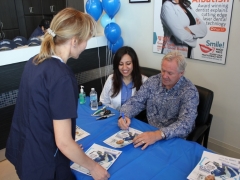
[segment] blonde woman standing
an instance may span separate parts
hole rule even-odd
[[[54,179],[59,180],[67,180],[74,179],[70,169],[70,160],[88,169],[94,179],[109,179],[109,173],[97,163],[88,157],[74,140],[77,112],[77,105],[78,93],[77,82],[72,71],[66,64],[69,58],[77,59],[81,53],[86,48],[87,42],[95,33],[95,21],[88,15],[71,8],[66,8],[58,13],[53,19],[49,28],[42,39],[41,49],[39,54],[31,58],[26,64],[22,76],[16,105],[6,149],[6,157],[15,167],[18,175],[21,180],[27,180],[31,179],[38,180]]]

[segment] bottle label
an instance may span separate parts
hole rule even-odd
[[[79,98],[80,96],[79,100],[80,98],[79,102],[80,100],[80,104],[84,104],[86,102],[85,95],[86,94],[80,94]]]
[[[91,96],[90,94],[90,101],[95,101],[93,100],[97,101],[97,95],[96,94],[92,94]]]

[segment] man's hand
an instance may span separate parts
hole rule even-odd
[[[121,117],[118,121],[118,126],[121,128],[119,129],[127,130],[129,128],[131,121],[128,117],[125,116],[125,120]]]
[[[133,139],[133,143],[135,148],[140,146],[144,146],[141,149],[143,150],[147,148],[149,145],[153,144],[157,141],[162,139],[161,132],[160,130],[156,130],[158,131],[149,132],[145,132],[137,136]]]
[[[94,179],[95,180],[108,180],[110,176],[110,175],[102,166],[97,163],[96,163],[94,167],[90,170],[90,173]]]

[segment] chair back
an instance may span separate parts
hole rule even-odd
[[[140,67],[141,73],[142,74],[148,77],[155,75],[160,73],[161,71],[156,69],[145,67]]]
[[[195,85],[199,93],[199,100],[198,111],[198,115],[195,122],[197,127],[198,126],[203,125],[207,123],[211,108],[214,95],[213,91],[210,90],[200,86],[196,85]]]

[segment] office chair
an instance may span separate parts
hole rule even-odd
[[[194,141],[202,145],[207,148],[209,134],[212,120],[213,116],[210,112],[214,95],[213,91],[210,90],[200,86],[195,85],[199,93],[199,97],[198,114],[195,121],[195,127],[193,131],[188,135],[186,139],[192,141]]]
[[[141,74],[142,74],[148,77],[155,75],[160,73],[161,71],[156,69],[145,67],[140,67]]]

